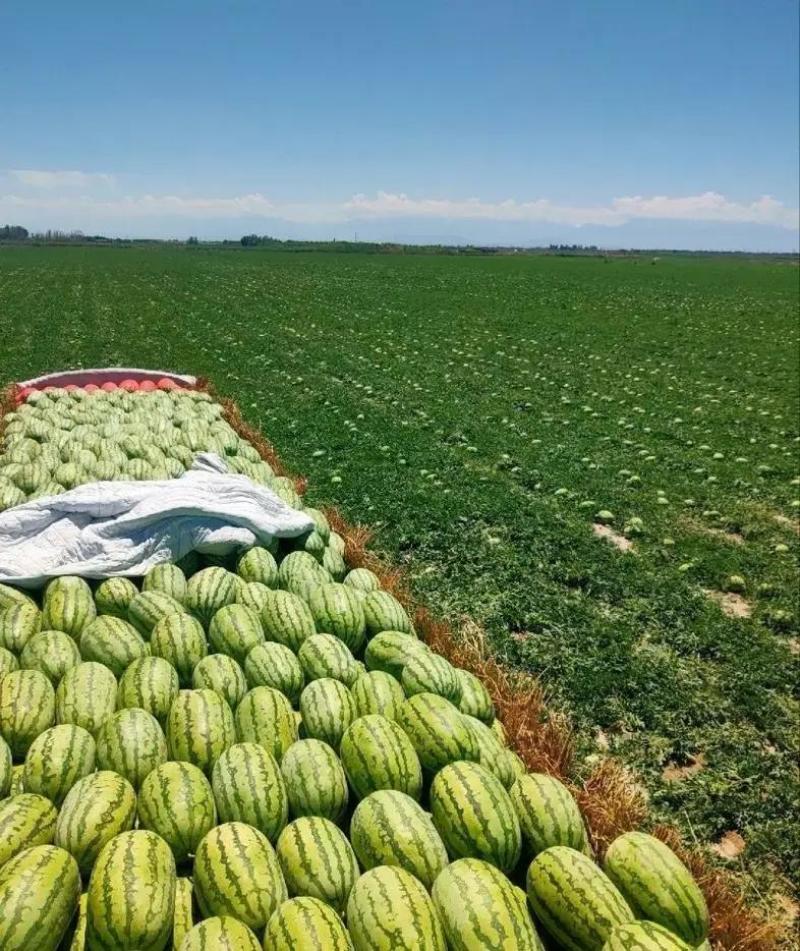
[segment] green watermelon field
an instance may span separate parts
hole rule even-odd
[[[454,625],[472,618],[505,662],[540,676],[553,706],[567,711],[575,723],[581,764],[610,752],[636,768],[648,787],[654,812],[679,824],[692,841],[716,843],[721,863],[743,872],[755,899],[789,893],[800,877],[797,674],[800,486],[800,343],[797,266],[791,262],[696,256],[681,258],[442,257],[98,247],[0,250],[0,383],[59,369],[114,365],[171,369],[209,377],[272,440],[288,467],[307,476],[313,505],[337,505],[349,519],[375,528],[374,548],[407,570],[417,596]]]

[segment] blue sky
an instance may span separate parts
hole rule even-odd
[[[120,235],[235,237],[247,232],[292,236],[529,243],[569,241],[615,246],[672,246],[777,250],[798,248],[798,17],[796,0],[586,0],[346,2],[195,2],[76,3],[5,0],[0,7],[0,221]]]

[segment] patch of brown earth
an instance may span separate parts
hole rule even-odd
[[[699,753],[695,756],[690,756],[686,764],[680,765],[672,761],[668,762],[662,772],[662,779],[668,782],[681,781],[703,770],[707,764],[706,756],[702,753]]]
[[[746,846],[745,840],[737,831],[727,831],[718,842],[711,845],[711,850],[723,859],[730,860],[737,858],[744,850]]]
[[[800,519],[793,519],[781,514],[775,514],[773,517],[776,523],[784,527],[789,529],[797,534],[800,534]]]
[[[607,525],[599,523],[593,523],[593,530],[595,535],[605,539],[616,547],[622,551],[630,551],[633,547],[633,542]]]
[[[745,539],[741,533],[733,531],[726,531],[725,529],[709,526],[698,520],[692,518],[680,517],[677,522],[687,531],[693,533],[715,538],[736,545],[744,545]]]
[[[748,618],[752,615],[752,605],[742,596],[733,592],[724,592],[713,590],[703,589],[706,596],[717,603],[726,616],[737,619]]]

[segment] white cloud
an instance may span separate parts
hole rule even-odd
[[[425,197],[415,198],[403,193],[379,192],[372,198],[360,193],[345,201],[325,203],[289,203],[271,199],[259,192],[227,197],[162,194],[121,195],[100,186],[116,186],[114,176],[85,172],[16,170],[9,175],[29,188],[0,196],[0,219],[17,220],[26,225],[28,217],[36,219],[35,228],[44,226],[89,228],[114,226],[124,231],[126,221],[156,219],[194,220],[277,219],[297,223],[342,223],[354,219],[426,219],[537,223],[548,225],[617,227],[642,219],[767,225],[793,230],[798,228],[798,211],[767,195],[750,202],[737,202],[713,191],[684,197],[652,196],[631,196],[615,198],[601,205],[567,205],[544,199],[521,201],[511,199],[495,202],[474,198],[458,199]]]
[[[8,171],[11,177],[22,184],[35,188],[52,189],[64,187],[69,188],[85,188],[97,185],[113,185],[115,181],[115,176],[104,173],[90,173],[74,170],[55,170],[13,169]]]
[[[462,200],[411,198],[405,194],[380,192],[373,199],[359,193],[343,206],[353,215],[426,217],[460,219],[486,219],[500,221],[524,221],[571,225],[597,225],[616,226],[638,219],[730,222],[764,224],[793,229],[798,228],[798,212],[767,196],[749,203],[734,202],[713,191],[694,196],[672,198],[660,195],[648,198],[639,196],[615,198],[609,204],[582,207],[555,204],[546,199],[522,202],[511,199],[499,202],[486,202],[476,198]]]

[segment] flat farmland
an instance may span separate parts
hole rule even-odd
[[[554,703],[572,714],[582,763],[610,751],[635,767],[646,781],[656,815],[668,816],[698,841],[734,843],[727,864],[743,868],[758,891],[800,875],[797,799],[798,512],[799,400],[798,269],[789,262],[691,257],[650,260],[581,258],[369,256],[174,249],[35,248],[0,250],[0,376],[5,382],[68,366],[159,366],[207,376],[269,436],[289,467],[308,476],[314,504],[333,504],[376,529],[375,547],[408,570],[416,594],[454,624],[468,616],[484,628],[494,648],[508,663],[540,675]]]

